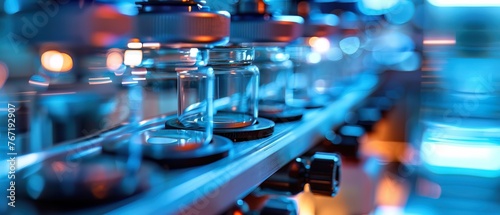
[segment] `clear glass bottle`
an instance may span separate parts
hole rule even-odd
[[[253,48],[241,47],[220,47],[210,50],[210,59],[208,65],[212,67],[215,75],[214,108],[214,128],[239,128],[248,126],[256,123],[258,116],[258,98],[259,74],[259,69],[251,63],[254,60],[255,52]]]
[[[259,98],[259,112],[267,112],[274,113],[283,111],[293,98],[293,90],[287,80],[293,73],[293,64],[291,60],[289,60],[289,55],[284,52],[283,48],[271,46],[269,47],[255,47],[255,58],[254,63],[259,69],[260,75]]]
[[[293,91],[293,99],[291,103],[293,106],[304,107],[316,107],[323,106],[328,100],[327,92],[329,79],[334,78],[333,75],[326,73],[321,70],[321,65],[322,57],[320,53],[314,52],[311,46],[305,45],[292,45],[287,47],[286,48],[286,53],[290,55],[290,59],[293,61],[294,72],[289,81],[292,85]]]
[[[145,85],[145,90],[146,98],[154,98],[147,101],[149,107],[153,101],[158,109],[157,115],[169,114],[177,106],[177,118],[180,123],[187,128],[198,129],[202,128],[203,132],[203,137],[190,138],[190,139],[203,140],[204,143],[208,143],[212,140],[213,126],[213,94],[214,76],[213,69],[205,66],[208,60],[208,51],[204,49],[190,48],[178,48],[180,49],[155,47],[155,48],[142,49],[143,57],[140,67],[146,68]],[[176,95],[177,99],[172,99],[173,93],[176,87]],[[177,101],[176,105],[173,101]]]

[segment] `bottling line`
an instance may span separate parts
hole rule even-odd
[[[165,214],[198,215],[379,215],[498,214],[500,210],[500,101],[498,69],[500,65],[500,1],[496,0],[0,0],[0,149],[1,156],[0,187],[4,196],[0,201],[0,214]]]

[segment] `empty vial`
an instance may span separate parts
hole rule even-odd
[[[257,122],[258,114],[258,101],[259,69],[254,65],[252,65],[255,53],[253,48],[241,47],[219,47],[210,50],[210,55],[209,64],[213,69],[215,75],[214,98],[214,127],[219,128],[239,128],[251,125]]]
[[[287,80],[293,73],[293,63],[289,59],[289,55],[284,52],[283,48],[270,46],[269,47],[262,46],[258,47],[255,47],[255,58],[254,63],[259,69],[260,74],[259,103],[259,110],[262,112],[279,112],[286,108],[286,105],[288,105],[293,97],[293,92]]]

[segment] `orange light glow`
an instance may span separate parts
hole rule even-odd
[[[43,68],[49,71],[54,72],[67,72],[73,68],[73,61],[71,57],[67,54],[52,50],[51,51],[47,51],[43,53],[41,57],[41,61]]]
[[[132,21],[131,17],[123,15],[118,11],[116,7],[112,6],[104,5],[96,7],[93,11],[89,11],[87,24],[89,35],[90,42],[93,46],[104,47],[111,45],[119,41],[121,37],[131,31]],[[118,25],[115,23],[120,23]]]
[[[91,191],[94,196],[98,199],[102,199],[106,197],[108,194],[109,189],[106,184],[102,183],[93,183],[91,186]]]
[[[452,39],[426,39],[428,40],[423,40],[423,44],[425,45],[429,45],[431,46],[436,45],[434,46],[443,45],[454,45],[456,44],[456,40]]]
[[[113,19],[119,16],[121,16],[117,10],[112,6],[103,5],[103,6],[98,7],[95,12],[95,14],[97,18],[108,19]]]
[[[118,40],[118,38],[116,34],[108,32],[102,31],[97,31],[99,32],[94,32],[91,36],[91,44],[100,47],[109,45]]]
[[[405,206],[409,192],[409,187],[408,189],[409,184],[405,181],[399,180],[390,176],[383,176],[380,180],[379,184],[377,188],[376,201],[378,205],[391,206]]]
[[[6,81],[8,77],[8,68],[4,63],[0,62],[0,89],[2,88]]]
[[[117,70],[121,68],[123,64],[123,54],[118,50],[111,50],[108,53],[106,61],[106,65],[108,69],[113,71]]]
[[[310,192],[310,188],[308,183],[304,187],[304,191],[293,197],[297,204],[299,213],[297,214],[306,215],[314,215],[316,210],[315,200],[314,198],[314,194]]]

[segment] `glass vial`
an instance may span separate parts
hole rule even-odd
[[[292,60],[294,69],[293,74],[289,81],[292,85],[293,91],[293,96],[292,105],[300,107],[310,107],[323,106],[327,102],[329,98],[326,93],[328,88],[327,84],[329,79],[334,78],[333,75],[325,74],[321,69],[322,64],[320,64],[322,58],[321,54],[314,52],[311,46],[305,45],[295,45],[286,47],[286,53],[290,55],[290,59]]]
[[[169,114],[177,106],[177,120],[185,127],[191,129],[199,129],[203,130],[203,137],[191,138],[190,139],[202,140],[203,143],[208,143],[212,140],[213,126],[213,104],[214,74],[212,68],[206,66],[208,59],[208,51],[204,49],[190,48],[181,48],[177,49],[171,48],[156,47],[147,49],[143,48],[143,53],[144,57],[140,66],[146,69],[145,84],[144,90],[147,98],[154,98],[147,101],[151,106],[152,102],[158,109],[158,115]],[[177,105],[172,98],[173,93],[176,89]]]
[[[277,47],[255,47],[255,58],[254,63],[259,69],[260,75],[259,98],[259,112],[267,112],[274,113],[283,111],[293,98],[293,90],[288,83],[287,79],[293,75],[293,64],[291,60],[289,60],[289,55],[284,52],[283,48]]]
[[[257,67],[252,64],[255,54],[254,49],[245,47],[220,47],[210,50],[210,59],[208,65],[212,67],[215,75],[214,98],[214,128],[239,128],[248,126],[256,123],[258,116],[258,99],[259,71]]]

